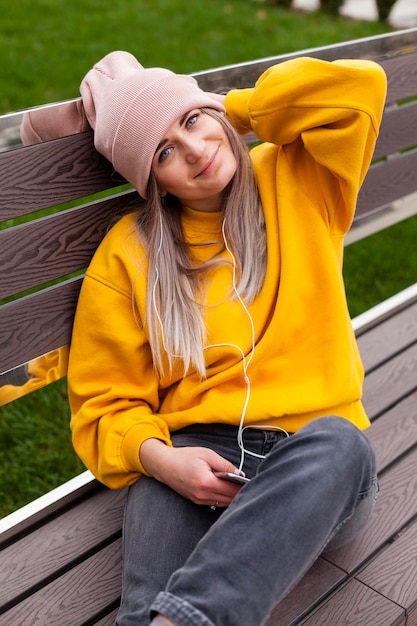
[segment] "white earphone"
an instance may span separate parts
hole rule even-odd
[[[232,289],[247,316],[250,323],[251,333],[251,351],[247,357],[242,348],[235,344],[231,343],[225,343],[211,344],[204,347],[204,350],[217,347],[228,347],[235,348],[241,355],[243,367],[243,375],[246,385],[246,390],[245,399],[242,410],[237,435],[237,442],[241,451],[241,457],[239,466],[239,470],[242,470],[246,454],[257,458],[264,458],[265,456],[246,449],[243,440],[243,433],[246,429],[269,430],[274,430],[282,432],[289,438],[289,433],[280,427],[260,424],[254,425],[244,426],[244,423],[251,393],[251,383],[248,373],[248,368],[253,358],[255,351],[255,329],[253,319],[247,307],[238,291],[236,283],[236,261],[233,253],[228,244],[225,232],[225,224],[223,220],[222,229],[222,235],[225,247],[232,260]],[[153,304],[156,316],[160,325],[162,341],[165,351],[166,347],[164,337],[164,332],[162,320],[156,304],[156,290],[159,279],[158,267],[156,265],[156,272],[155,281],[153,287]],[[162,248],[163,234],[162,216],[160,214],[160,240],[157,252],[157,258]],[[179,358],[181,355],[171,355]]]

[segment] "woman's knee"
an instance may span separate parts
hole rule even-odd
[[[371,481],[375,474],[375,459],[373,449],[366,435],[347,419],[336,416],[325,416],[312,421],[298,432],[309,433],[322,453],[323,460],[329,464],[329,470],[336,467],[348,474],[360,470],[364,479]]]

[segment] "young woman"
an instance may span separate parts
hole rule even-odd
[[[378,490],[373,452],[363,432],[369,423],[360,400],[363,372],[348,313],[342,278],[343,239],[352,221],[357,195],[371,159],[381,118],[386,86],[385,75],[379,65],[364,61],[327,62],[305,57],[269,68],[251,89],[233,90],[224,97],[202,92],[194,80],[157,67],[145,69],[128,53],[115,51],[100,61],[86,76],[80,86],[85,113],[95,132],[95,146],[146,200],[110,230],[93,258],[82,287],[74,328],[68,376],[75,450],[98,479],[112,488],[129,487],[124,528],[123,594],[118,620],[119,625],[262,626],[274,605],[288,593],[324,549],[334,548],[352,538],[368,519]],[[238,136],[253,129],[262,142],[249,153]],[[251,479],[242,486],[223,477],[220,471]]]

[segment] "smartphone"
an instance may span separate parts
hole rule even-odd
[[[213,473],[218,477],[222,479],[226,480],[239,484],[243,485],[249,482],[251,480],[250,479],[244,476],[230,472],[228,472],[214,471]]]

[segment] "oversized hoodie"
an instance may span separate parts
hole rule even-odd
[[[204,313],[209,347],[205,352],[207,376],[204,380],[191,368],[185,375],[179,364],[171,375],[159,378],[153,366],[146,325],[146,259],[135,229],[135,214],[123,217],[107,234],[92,260],[83,283],[74,324],[68,376],[74,448],[86,465],[99,480],[115,489],[134,483],[145,471],[140,462],[140,446],[147,438],[157,438],[171,445],[170,433],[192,423],[223,423],[239,425],[247,393],[242,354],[250,361],[247,370],[251,391],[243,424],[279,426],[292,433],[314,418],[326,415],[339,415],[364,429],[369,423],[361,402],[363,370],[348,312],[342,276],[343,239],[352,222],[358,192],[372,157],[385,99],[386,79],[381,67],[369,61],[327,61],[305,58],[282,63],[267,70],[253,88],[230,91],[225,102],[228,116],[241,134],[253,130],[262,142],[250,151],[265,215],[268,252],[268,266],[263,287],[248,309],[254,326],[254,351],[250,318],[241,303],[231,296],[232,267],[224,264],[209,272]],[[182,222],[185,240],[193,245],[193,254],[203,261],[214,252],[202,243],[221,239],[222,213],[199,212],[183,207]]]

